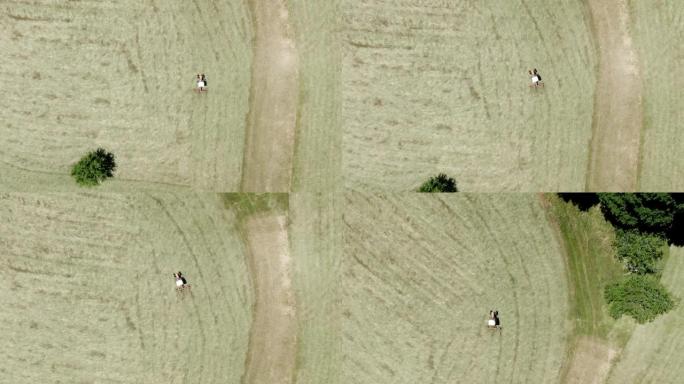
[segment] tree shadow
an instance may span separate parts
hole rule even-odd
[[[670,245],[680,246],[684,246],[684,194],[680,193],[672,194],[679,206],[679,208],[675,214],[673,220],[672,226],[667,234]]]
[[[592,207],[599,203],[598,195],[595,193],[558,193],[558,195],[563,201],[572,203],[574,205],[579,209],[584,212],[588,211]]]

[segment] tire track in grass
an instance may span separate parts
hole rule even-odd
[[[587,191],[609,191],[624,192],[635,191],[638,186],[641,134],[643,123],[642,82],[638,58],[629,32],[630,16],[627,0],[589,0],[589,5],[600,55],[598,80],[596,88],[590,158],[588,164],[586,187]]]
[[[296,339],[297,330],[295,296],[291,280],[291,260],[288,241],[287,220],[286,216],[260,215],[248,218],[245,225],[250,267],[255,291],[255,305],[245,369],[242,379],[242,384],[289,384],[294,382],[297,346]]]
[[[246,135],[241,187],[242,192],[288,192],[291,185],[298,93],[298,58],[293,35],[288,19],[288,8],[285,0],[258,1],[253,0],[249,2],[255,30],[254,55]]]

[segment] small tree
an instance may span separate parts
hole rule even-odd
[[[453,178],[449,178],[446,174],[441,173],[436,176],[431,177],[429,180],[422,184],[418,190],[418,192],[427,192],[431,193],[448,192],[458,192],[456,182]]]
[[[658,236],[647,234],[641,234],[635,231],[628,231],[618,230],[616,234],[616,239],[615,243],[619,259],[623,262],[631,273],[641,274],[658,273],[658,263],[663,256],[663,249],[666,245],[665,240]]]
[[[114,155],[99,147],[97,150],[89,152],[84,156],[73,166],[71,174],[75,179],[78,184],[85,186],[95,186],[107,178],[112,177],[116,167]]]
[[[624,314],[631,316],[639,323],[644,323],[652,320],[659,315],[667,312],[674,307],[674,301],[663,285],[659,283],[655,277],[644,275],[632,275],[619,282],[606,286],[604,294],[606,300],[609,304],[609,311],[611,316],[616,319],[620,318]]]

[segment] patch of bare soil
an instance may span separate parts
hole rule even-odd
[[[630,16],[627,0],[589,0],[592,17],[600,54],[600,66],[596,93],[591,151],[586,189],[590,191],[635,191],[637,187],[641,129],[643,124],[642,91],[642,80],[638,60],[629,31]]]
[[[249,349],[242,384],[289,384],[293,382],[297,347],[296,342],[296,302],[291,280],[291,258],[289,252],[287,228],[287,220],[285,216],[258,216],[247,219],[246,230],[251,271],[256,293],[253,324],[250,333]]]
[[[610,370],[612,361],[617,356],[617,351],[605,343],[591,337],[585,336],[578,341],[566,379],[564,383],[571,384],[599,384],[604,383]]]
[[[254,53],[250,99],[241,187],[243,192],[289,192],[291,184],[298,97],[298,59],[293,32],[289,23],[286,0],[275,0],[263,1],[251,0],[250,5],[253,16],[255,32]]]

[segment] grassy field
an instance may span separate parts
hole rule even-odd
[[[550,221],[555,228],[559,241],[565,250],[566,269],[571,303],[571,318],[575,328],[568,335],[571,339],[563,371],[563,383],[604,383],[614,360],[626,343],[634,324],[631,320],[626,318],[616,321],[609,316],[603,294],[605,285],[614,281],[624,274],[624,268],[616,261],[613,243],[615,236],[613,228],[604,218],[597,205],[584,213],[574,205],[563,201],[555,195],[547,195],[545,199]]]
[[[84,193],[76,194],[0,194],[0,284],[0,289],[9,294],[0,296],[0,331],[6,337],[0,370],[4,380],[15,383],[60,382],[149,383],[335,383],[340,374],[340,312],[335,281],[339,268],[341,235],[339,231],[339,199],[329,199],[327,194],[224,195],[179,193],[120,194]],[[177,298],[172,273],[180,269],[192,285],[192,295]]]
[[[340,340],[340,333],[342,318],[340,304],[340,270],[342,247],[341,219],[342,203],[340,195],[297,193],[290,196],[290,239],[294,263],[294,286],[298,299],[298,320],[299,326],[297,336],[298,342],[295,383],[299,384],[340,383],[342,352]]]
[[[7,190],[69,191],[73,187],[68,175],[70,166],[87,151],[103,145],[118,158],[117,184],[106,191],[184,188],[221,192],[253,191],[310,192],[376,188],[398,191],[413,190],[432,173],[445,172],[456,178],[462,191],[571,191],[593,189],[679,190],[682,141],[677,129],[682,113],[680,47],[672,42],[681,38],[683,7],[675,0],[630,1],[628,29],[628,59],[617,49],[601,68],[600,47],[615,38],[601,35],[590,6],[581,1],[505,0],[468,1],[346,0],[339,2],[282,1],[269,3],[261,13],[247,3],[198,0],[186,7],[174,2],[124,0],[113,3],[87,1],[11,0],[2,3],[0,47],[7,59],[0,66],[0,78],[6,85],[5,103],[0,113],[0,135],[6,139],[0,151],[0,188]],[[201,96],[193,92],[195,73],[208,73],[211,91]],[[528,89],[527,69],[539,68],[547,88]],[[638,71],[629,87],[614,66],[625,61]],[[261,27],[287,13],[280,28],[257,28],[258,13],[267,15]],[[609,19],[625,16],[610,4],[604,7]]]
[[[404,191],[414,190],[430,175],[443,171],[456,178],[462,191],[571,191],[584,190],[592,126],[597,60],[588,9],[580,2],[552,2],[540,0],[488,1],[483,2],[427,0],[422,1],[344,0],[343,5],[343,34],[344,52],[342,73],[343,171],[345,185],[353,188]],[[527,69],[538,67],[546,84],[545,89],[528,89]]]
[[[0,134],[6,139],[0,154],[0,173],[17,173],[8,181],[17,183],[17,190],[32,186],[33,177],[68,174],[69,166],[88,150],[102,145],[116,154],[119,166],[117,179],[186,185],[211,190],[238,190],[244,142],[245,118],[248,107],[251,60],[251,36],[250,19],[245,6],[232,1],[219,8],[214,1],[200,0],[186,8],[175,2],[134,1],[127,0],[114,3],[86,2],[10,1],[3,4],[0,25],[6,32],[0,38],[0,46],[7,59],[0,69],[0,80],[5,83],[5,106],[0,113]],[[193,78],[199,71],[208,74],[211,91],[204,95],[195,95]]]
[[[612,253],[613,230],[596,207],[584,212],[552,195],[543,196],[531,194],[383,195],[348,192],[344,194],[311,193],[277,194],[140,193],[0,194],[0,289],[9,294],[0,296],[0,331],[5,337],[0,374],[13,383],[58,382],[177,383],[365,383],[538,382],[561,383],[678,382],[677,351],[681,344],[681,308],[642,326],[625,317],[616,322],[606,314],[602,286],[624,272]],[[682,248],[671,247],[662,280],[678,299],[682,296]],[[171,272],[182,270],[192,285],[192,295],[179,300],[174,290]],[[485,322],[489,309],[500,310],[503,331],[487,330]]]
[[[682,122],[684,118],[684,68],[681,64],[684,59],[684,47],[678,43],[684,36],[684,3],[676,0],[663,0],[655,1],[631,0],[630,4],[634,17],[634,40],[640,56],[644,75],[644,131],[642,140],[640,180],[639,189],[646,191],[684,191],[684,181],[681,176],[684,165],[684,158],[680,155],[684,150],[684,139],[682,135]]]
[[[268,28],[260,40],[255,37],[255,11],[247,3],[198,0],[186,6],[178,2],[140,1],[97,2],[11,1],[1,4],[0,27],[7,32],[0,36],[0,48],[7,59],[0,66],[0,80],[6,82],[4,104],[0,114],[0,134],[6,139],[0,151],[0,186],[6,190],[68,191],[74,189],[68,176],[71,165],[87,151],[101,145],[117,156],[116,185],[106,187],[107,191],[164,190],[183,188],[221,192],[254,191],[330,191],[340,186],[339,77],[341,62],[336,36],[337,6],[332,2],[287,1],[289,16],[284,27],[293,40],[292,60],[284,60],[268,47],[279,42]],[[194,92],[194,77],[199,71],[208,74],[209,92],[200,96]],[[281,73],[296,74],[293,84],[287,83],[276,93],[272,85]],[[274,134],[283,116],[292,116],[292,133]],[[277,17],[280,9],[274,2],[261,13]]]
[[[30,194],[3,195],[0,199],[0,255],[0,285],[4,293],[0,298],[0,331],[5,337],[5,347],[0,355],[3,380],[15,383],[74,383],[78,382],[123,383],[202,383],[239,382],[243,371],[254,302],[242,239],[235,229],[236,218],[215,195]],[[192,294],[179,301],[176,295],[172,273],[180,269],[192,284]]]
[[[615,236],[613,228],[604,218],[599,208],[595,206],[586,212],[581,212],[575,205],[563,201],[555,196],[551,195],[547,197],[550,202],[549,208],[553,222],[558,226],[559,233],[566,250],[566,257],[568,276],[572,281],[574,309],[577,321],[576,330],[578,334],[583,335],[606,337],[614,324],[605,307],[606,303],[601,294],[605,285],[624,274],[624,268],[616,261],[613,246]]]
[[[299,54],[299,101],[297,113],[296,140],[294,154],[294,165],[292,191],[329,192],[342,188],[341,169],[341,148],[342,136],[340,118],[340,98],[341,50],[337,28],[339,21],[338,1],[329,1],[290,0],[290,15],[296,35]]]
[[[684,249],[680,247],[672,247],[662,277],[662,281],[669,291],[679,298],[679,304],[673,311],[658,318],[652,322],[636,328],[626,347],[623,355],[611,372],[608,383],[656,383],[660,384],[671,383],[680,383],[684,371],[684,367],[681,363],[684,346],[684,308],[681,303],[681,298],[684,298]]]
[[[344,356],[342,381],[348,383],[434,383],[473,382],[550,383],[559,382],[571,325],[563,256],[537,195],[395,195],[383,196],[347,193],[344,217],[344,250],[343,269],[344,311],[343,336]],[[501,333],[486,328],[485,323],[490,309],[499,309],[503,328]]]

